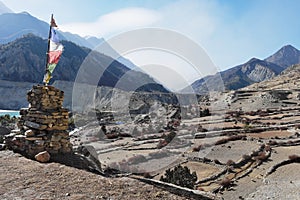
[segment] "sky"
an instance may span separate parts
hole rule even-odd
[[[299,10],[300,6],[300,0],[184,0],[75,0],[1,0],[5,5],[15,12],[27,11],[32,15],[48,23],[51,13],[53,13],[57,23],[62,31],[66,31],[78,34],[82,36],[90,35],[108,39],[123,32],[139,28],[153,27],[158,28],[164,28],[175,31],[186,36],[203,48],[219,70],[223,70],[244,63],[253,57],[263,59],[274,53],[284,45],[290,44],[299,49],[300,47],[300,14]]]

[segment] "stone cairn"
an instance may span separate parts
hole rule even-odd
[[[33,87],[27,94],[27,99],[29,103],[29,108],[23,108],[19,111],[21,116],[18,122],[18,130],[13,130],[11,134],[6,139],[7,146],[11,149],[32,158],[38,154],[45,151],[52,155],[64,154],[72,152],[72,144],[70,143],[68,130],[68,110],[62,107],[64,95],[64,92],[52,86],[43,86],[39,85]]]

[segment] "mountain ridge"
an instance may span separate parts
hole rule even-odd
[[[286,69],[288,67],[292,65],[300,63],[300,51],[296,48],[291,45],[286,45],[284,46],[272,55],[263,60],[274,63]]]
[[[256,58],[252,58],[244,63],[220,72],[219,74],[209,75],[193,82],[191,86],[196,93],[204,93],[208,92],[207,85],[209,85],[210,90],[212,89],[220,92],[219,85],[224,84],[226,90],[234,90],[242,88],[258,82],[264,81],[272,78],[276,76],[289,66],[291,65],[300,63],[300,51],[291,45],[285,45],[277,51],[272,55],[263,60]],[[221,76],[224,83],[214,83],[216,76]],[[181,92],[185,93],[188,91],[186,87]]]
[[[15,40],[15,39],[19,38],[28,33],[32,33],[36,35],[45,39],[49,37],[48,36],[49,24],[33,16],[27,12],[15,13],[7,12],[0,15],[0,26],[2,27],[0,30],[0,44],[4,44]],[[85,38],[73,33],[67,32],[58,31],[61,39],[71,41],[81,46],[87,47],[93,49],[102,42],[103,42],[103,38],[99,38],[95,37],[91,38]]]
[[[110,57],[68,41],[61,41],[66,49],[63,53],[59,63],[54,71],[52,80],[75,81],[78,71],[88,55],[93,62],[89,63],[90,67],[90,71],[84,71],[85,79],[80,80],[81,82],[89,84],[95,84],[112,87],[118,87],[123,90],[130,91],[134,85],[138,85],[142,86],[141,90],[146,91],[153,91],[168,92],[162,85],[158,84],[148,75],[137,71],[131,70],[121,63],[115,60]],[[0,46],[0,79],[8,81],[38,83],[42,81],[45,69],[46,58],[45,54],[47,46],[47,40],[36,36],[32,34],[28,34],[12,42]],[[102,75],[97,82],[93,82],[90,78],[95,72],[92,70],[102,70]],[[124,84],[117,84],[121,79],[121,77]],[[145,85],[146,82],[149,85]]]

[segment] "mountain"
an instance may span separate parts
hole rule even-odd
[[[1,25],[0,34],[0,44],[4,44],[13,41],[18,38],[26,34],[31,33],[43,38],[47,38],[49,26],[44,22],[39,20],[39,19],[32,17],[29,13],[23,12],[21,13],[5,13],[1,15],[0,16],[0,27]]]
[[[12,41],[25,35],[29,33],[36,34],[34,35],[44,38],[48,38],[49,24],[34,17],[27,12],[23,12],[21,13],[5,13],[0,15],[0,24],[1,28],[0,31],[0,44],[4,44]],[[86,40],[86,39],[78,35],[67,32],[63,32],[59,31],[60,39],[71,41],[81,46],[84,46],[90,48],[94,48],[103,41],[103,39],[99,39],[95,37],[91,39]],[[1,4],[0,7],[1,9]]]
[[[297,98],[300,99],[300,96],[298,91],[300,86],[300,84],[298,80],[300,79],[300,64],[290,66],[283,71],[277,76],[271,79],[261,82],[250,85],[242,90],[246,90],[250,91],[257,90],[268,90],[273,91],[271,90],[276,90],[285,91],[283,90],[289,91],[294,90]]]
[[[195,81],[191,85],[194,91],[198,93],[206,93],[208,90],[207,84],[211,90],[222,91],[222,89],[229,90],[234,90],[242,88],[255,83],[263,81],[268,80],[276,76],[285,69],[290,66],[296,64],[300,63],[300,51],[294,47],[290,45],[286,45],[280,49],[275,53],[267,58],[262,60],[255,58],[250,59],[249,61],[245,63],[226,70],[214,75],[210,75]],[[221,76],[223,83],[218,83],[214,82]],[[181,91],[185,93],[189,91],[187,87]],[[219,87],[224,83],[224,89]]]
[[[48,36],[49,24],[34,17],[25,11],[21,13],[7,13],[0,15],[0,27],[1,25],[0,34],[0,44],[5,44],[23,36],[29,33],[31,33],[42,38],[46,39]],[[101,52],[101,48],[97,48],[100,44],[111,52],[118,57],[117,60],[128,67],[132,69],[137,67],[130,61],[121,56],[114,50],[112,48],[103,38],[99,38],[92,36],[82,37],[76,34],[68,32],[64,32],[58,31],[59,36],[61,40],[65,40],[70,41],[77,44],[77,45],[86,47],[92,49],[96,49]],[[1,3],[0,8],[1,10]]]
[[[290,45],[286,45],[280,49],[275,53],[269,57],[264,60],[270,62],[271,62],[276,64],[284,68],[286,68],[292,65],[300,63],[300,51],[294,47]]]
[[[220,90],[220,85],[224,84],[224,89],[229,90],[235,90],[249,85],[253,83],[258,82],[269,79],[279,74],[283,69],[281,66],[262,60],[256,58],[252,58],[247,62],[243,64],[237,66],[224,71],[218,74],[207,76],[203,78],[192,83],[192,87],[195,92],[199,93],[208,92],[207,85],[209,85],[210,90]],[[218,76],[221,76],[223,83],[217,83],[214,81],[218,80]]]
[[[5,4],[0,1],[0,15],[4,13],[12,13],[14,12],[5,5]]]
[[[59,63],[54,71],[52,81],[56,80],[69,81],[73,82],[76,78],[83,62],[87,62],[89,70],[85,70],[81,71],[81,80],[78,82],[96,85],[95,83],[101,86],[116,87],[123,90],[130,91],[135,90],[164,92],[168,92],[163,86],[156,83],[151,77],[144,73],[132,70],[131,70],[124,65],[108,56],[84,47],[81,47],[69,41],[62,41],[65,48]],[[45,69],[45,54],[47,46],[47,40],[36,36],[32,34],[28,34],[12,42],[0,46],[0,80],[19,82],[41,83]],[[102,72],[102,76],[97,78],[96,82],[90,78],[98,71]],[[141,86],[140,88],[136,88],[135,86]]]

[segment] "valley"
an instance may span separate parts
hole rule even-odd
[[[234,91],[219,93],[213,93],[208,100],[198,103],[212,112],[207,116],[196,116],[194,111],[204,109],[196,106],[167,107],[157,104],[152,106],[153,110],[146,114],[134,116],[132,120],[104,123],[93,121],[71,133],[72,142],[80,146],[87,146],[93,150],[93,154],[101,163],[104,171],[113,171],[118,174],[132,174],[128,176],[144,176],[159,181],[166,171],[179,165],[186,166],[198,175],[194,187],[195,191],[206,192],[200,195],[214,196],[226,199],[260,199],[269,197],[279,199],[283,198],[296,199],[299,195],[297,189],[300,184],[298,180],[300,133],[299,135],[300,112],[298,83],[299,77],[299,64],[285,71],[278,77]],[[281,173],[283,169],[288,169],[288,173]],[[181,114],[184,109],[185,115]],[[156,185],[155,180],[151,183]]]

